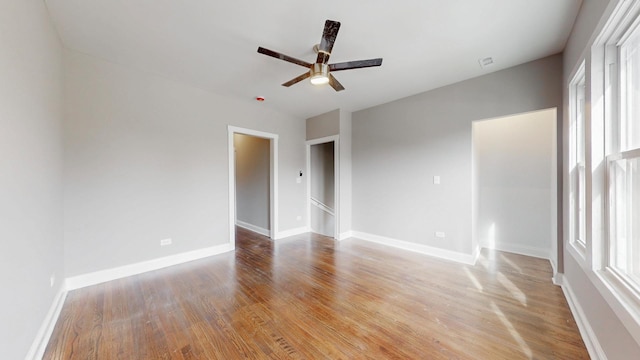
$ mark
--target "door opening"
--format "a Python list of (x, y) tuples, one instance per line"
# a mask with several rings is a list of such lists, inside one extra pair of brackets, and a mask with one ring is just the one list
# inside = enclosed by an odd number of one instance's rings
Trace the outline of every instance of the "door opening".
[(235, 187), (236, 191), (235, 198), (236, 203), (235, 220), (236, 225), (266, 236), (271, 236), (270, 229), (270, 139), (263, 138), (239, 133), (234, 133), (235, 163)]
[(308, 184), (308, 211), (309, 227), (312, 232), (335, 238), (339, 236), (338, 225), (339, 220), (338, 213), (339, 206), (338, 203), (338, 137), (328, 137), (307, 142)]
[(239, 226), (274, 239), (277, 233), (277, 158), (278, 136), (274, 134), (229, 126), (228, 130), (229, 136), (229, 228), (230, 242), (235, 248), (235, 227)]

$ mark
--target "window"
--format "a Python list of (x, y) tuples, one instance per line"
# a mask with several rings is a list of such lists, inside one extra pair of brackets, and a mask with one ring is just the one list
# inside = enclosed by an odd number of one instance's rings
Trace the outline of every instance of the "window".
[(585, 66), (583, 62), (570, 84), (570, 145), (570, 207), (571, 244), (580, 251), (583, 256), (586, 246), (586, 178), (585, 155)]
[(609, 266), (614, 269), (618, 276), (633, 288), (640, 291), (640, 148), (636, 151), (626, 152), (608, 157), (609, 182), (609, 210), (610, 214), (609, 235)]
[(568, 155), (566, 164), (568, 193), (567, 206), (568, 218), (567, 231), (568, 253), (576, 259), (603, 297), (635, 339), (640, 338), (640, 1), (618, 1), (610, 11), (608, 21), (601, 25), (601, 31), (588, 46), (589, 53), (567, 86)]
[[(615, 110), (610, 113), (609, 125), (605, 135), (606, 148), (605, 153), (606, 157), (607, 217), (606, 225), (608, 230), (604, 246), (604, 264), (607, 271), (613, 274), (620, 288), (640, 302), (640, 27), (638, 23), (640, 18), (636, 15), (636, 20), (623, 22), (618, 27), (618, 31), (608, 43), (609, 48), (613, 47), (613, 51), (608, 51), (609, 76), (614, 87), (612, 93), (616, 95), (610, 97), (609, 106)], [(628, 15), (626, 19), (634, 19)], [(637, 8), (634, 14), (639, 14)]]
[(617, 142), (619, 150), (622, 151), (640, 148), (640, 28), (637, 27), (630, 32), (628, 38), (621, 43), (619, 47), (620, 48), (621, 78), (620, 82), (621, 86), (620, 92), (621, 96), (621, 114), (617, 134), (613, 133), (614, 139), (614, 143)]

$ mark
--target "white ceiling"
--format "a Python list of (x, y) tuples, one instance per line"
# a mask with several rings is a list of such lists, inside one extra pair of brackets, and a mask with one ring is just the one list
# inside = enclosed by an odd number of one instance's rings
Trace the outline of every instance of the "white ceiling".
[[(582, 0), (325, 0), (316, 2), (296, 0), (261, 1), (253, 0), (45, 0), (63, 42), (67, 48), (166, 77), (217, 93), (251, 100), (258, 96), (266, 97), (265, 105), (304, 119), (338, 108), (355, 111), (561, 52), (565, 45)], [(315, 61), (312, 45), (319, 43), (326, 18), (342, 23), (329, 63), (380, 57), (384, 59), (381, 67), (338, 72), (334, 74), (347, 90), (337, 93), (329, 86), (315, 87), (305, 80), (289, 88), (279, 85), (305, 72), (302, 67), (256, 53), (259, 45), (310, 62)], [(479, 66), (478, 59), (492, 56), (496, 64), (484, 69)]]

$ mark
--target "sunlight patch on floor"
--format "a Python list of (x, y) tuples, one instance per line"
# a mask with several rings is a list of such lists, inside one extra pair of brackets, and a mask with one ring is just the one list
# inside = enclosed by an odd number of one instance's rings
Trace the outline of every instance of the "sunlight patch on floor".
[(484, 268), (488, 270), (490, 265), (488, 260), (487, 259), (487, 258), (482, 255), (478, 258), (477, 263), (479, 264)]
[(526, 307), (527, 305), (526, 300), (527, 302), (526, 296), (518, 287), (505, 276), (501, 272), (497, 272), (497, 279), (511, 294), (515, 299), (519, 301), (522, 305)]
[(531, 349), (526, 343), (522, 337), (514, 327), (510, 321), (508, 320), (504, 314), (492, 300), (491, 305), (493, 311), (498, 317), (503, 324), (522, 349), (527, 358), (532, 359), (533, 354)]
[(521, 274), (523, 274), (523, 271), (521, 267), (520, 267), (512, 261), (502, 254), (500, 254), (500, 258)]
[(464, 270), (467, 276), (478, 290), (481, 292), (483, 291), (483, 287), (482, 286), (476, 277), (470, 272), (468, 268), (464, 267)]

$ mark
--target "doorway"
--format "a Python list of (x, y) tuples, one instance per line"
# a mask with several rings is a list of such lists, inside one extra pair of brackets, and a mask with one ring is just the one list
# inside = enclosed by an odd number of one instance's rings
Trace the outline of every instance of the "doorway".
[(234, 133), (236, 208), (235, 221), (236, 225), (260, 234), (270, 237), (270, 140), (268, 139), (244, 134)]
[(228, 126), (229, 180), (229, 233), (231, 245), (235, 248), (235, 227), (239, 226), (272, 238), (276, 238), (278, 217), (277, 206), (277, 186), (278, 180), (277, 173), (278, 163), (277, 159), (278, 141), (278, 135), (244, 128)]
[(548, 109), (498, 118), (475, 121), (473, 125), (474, 209), (474, 232), (481, 247), (500, 250), (549, 259), (555, 265), (557, 261), (557, 161), (556, 132), (557, 108)]
[(337, 238), (339, 233), (338, 198), (339, 191), (338, 172), (338, 136), (332, 136), (324, 138), (312, 140), (307, 142), (308, 204), (308, 211), (309, 227), (310, 231), (330, 237)]

